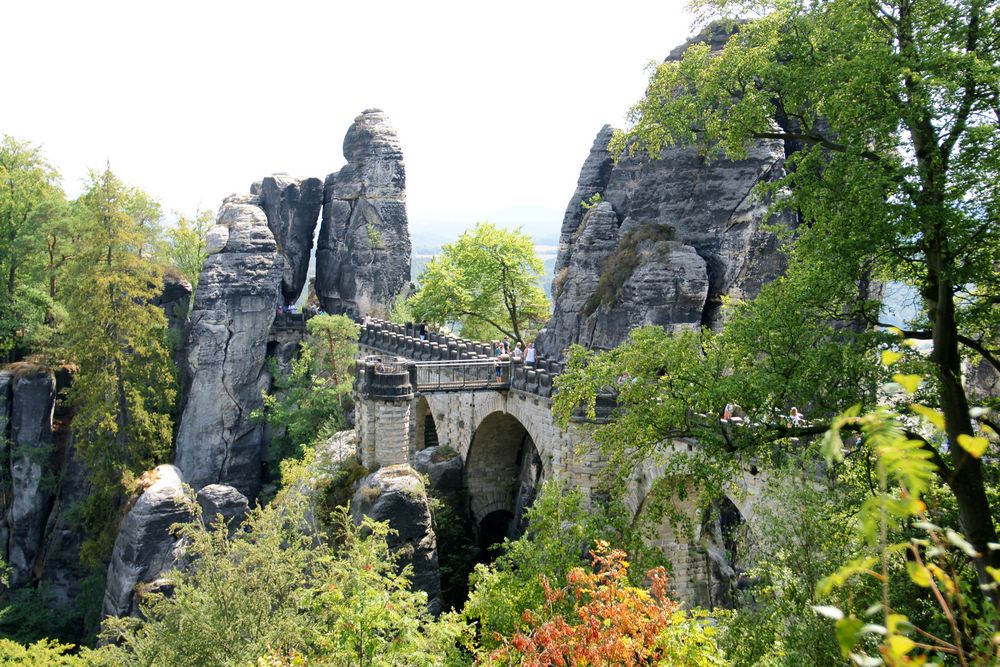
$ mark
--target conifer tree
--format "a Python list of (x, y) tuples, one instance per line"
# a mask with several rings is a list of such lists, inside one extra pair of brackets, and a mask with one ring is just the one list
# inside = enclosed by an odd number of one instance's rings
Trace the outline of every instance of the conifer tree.
[[(81, 199), (90, 215), (81, 232), (80, 244), (68, 270), (66, 352), (78, 369), (67, 396), (75, 412), (73, 426), (78, 442), (78, 451), (93, 475), (93, 494), (84, 515), (87, 529), (106, 535), (118, 503), (112, 502), (136, 474), (165, 459), (169, 454), (172, 429), (171, 408), (176, 394), (172, 365), (165, 340), (166, 319), (161, 309), (149, 303), (162, 289), (162, 270), (138, 252), (146, 240), (140, 223), (128, 214), (133, 193), (109, 169), (91, 175), (88, 189)], [(111, 540), (97, 540), (107, 546)]]

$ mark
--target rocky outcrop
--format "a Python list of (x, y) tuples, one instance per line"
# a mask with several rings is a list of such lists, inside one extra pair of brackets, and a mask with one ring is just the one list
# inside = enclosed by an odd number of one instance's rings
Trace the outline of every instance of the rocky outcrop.
[(231, 531), (237, 528), (242, 522), (249, 510), (249, 503), (247, 498), (233, 487), (217, 484), (213, 484), (204, 487), (197, 492), (197, 501), (201, 509), (202, 521), (208, 526), (213, 526), (220, 518)]
[(138, 612), (135, 594), (137, 585), (154, 581), (173, 566), (179, 556), (178, 539), (170, 530), (173, 524), (191, 521), (191, 509), (183, 502), (184, 494), (182, 475), (176, 467), (162, 464), (146, 474), (141, 482), (148, 484), (124, 518), (116, 538), (108, 573), (101, 615), (108, 616), (134, 615)]
[(351, 502), (351, 514), (358, 524), (365, 515), (376, 521), (387, 521), (396, 533), (388, 537), (389, 547), (399, 556), (399, 566), (413, 565), (412, 587), (427, 592), (429, 609), (435, 613), (440, 610), (440, 575), (436, 541), (426, 491), (418, 473), (406, 465), (395, 465), (379, 469), (362, 480)]
[(445, 447), (433, 446), (416, 452), (414, 464), (414, 468), (422, 474), (426, 475), (431, 488), (446, 495), (454, 495), (461, 491), (463, 484), (463, 474), (464, 468), (461, 456), (456, 452)]
[(410, 242), (405, 201), (405, 171), (399, 142), (384, 113), (376, 109), (369, 109), (356, 118), (344, 139), (343, 152), (348, 164), (339, 171), (328, 176), (324, 185), (322, 221), (317, 247), (317, 273), (315, 289), (325, 311), (333, 313), (345, 313), (357, 318), (366, 314), (385, 315), (397, 298), (408, 290), (410, 278)]
[(283, 263), (263, 210), (254, 204), (255, 196), (233, 196), (222, 205), (216, 225), (209, 231), (208, 257), (202, 272), (192, 312), (186, 363), (191, 384), (177, 433), (175, 462), (194, 490), (215, 483), (229, 484), (251, 499), (260, 487), (261, 459), (264, 448), (263, 424), (250, 418), (252, 411), (262, 405), (261, 393), (271, 384), (264, 365), (268, 335), (279, 302)]
[(80, 549), (83, 539), (79, 526), (73, 521), (71, 509), (86, 499), (91, 491), (90, 474), (79, 458), (71, 432), (67, 437), (64, 460), (59, 477), (54, 503), (46, 525), (42, 554), (40, 580), (52, 596), (53, 601), (64, 608), (71, 606), (83, 591), (83, 581), (89, 572), (80, 560)]
[(55, 376), (50, 370), (24, 365), (13, 370), (0, 373), (0, 421), (4, 422), (3, 438), (3, 465), (7, 467), (9, 478), (3, 493), (5, 504), (0, 533), (3, 555), (10, 568), (10, 586), (17, 587), (31, 582), (38, 564), (46, 524), (52, 506), (57, 454), (53, 436), (52, 421), (55, 404)]
[(284, 260), (281, 290), (284, 304), (290, 304), (296, 301), (305, 286), (316, 227), (323, 202), (324, 184), (317, 178), (295, 179), (285, 174), (276, 174), (265, 178), (252, 186), (251, 193), (259, 197), (260, 205), (266, 215), (269, 227), (277, 243)]
[[(710, 161), (693, 148), (666, 147), (656, 160), (643, 153), (619, 155), (617, 165), (607, 147), (614, 131), (606, 125), (597, 135), (564, 216), (553, 286), (554, 314), (537, 344), (541, 353), (557, 357), (572, 342), (599, 349), (618, 346), (633, 328), (650, 324), (676, 329), (720, 325), (722, 298), (752, 299), (764, 284), (780, 275), (786, 266), (775, 234), (763, 227), (767, 203), (754, 196), (755, 185), (783, 176), (786, 147), (780, 140), (758, 141), (744, 160), (734, 161), (715, 156)], [(696, 38), (720, 49), (727, 36), (715, 29)], [(770, 224), (795, 225), (791, 213), (770, 219)], [(681, 48), (670, 57), (680, 57)]]

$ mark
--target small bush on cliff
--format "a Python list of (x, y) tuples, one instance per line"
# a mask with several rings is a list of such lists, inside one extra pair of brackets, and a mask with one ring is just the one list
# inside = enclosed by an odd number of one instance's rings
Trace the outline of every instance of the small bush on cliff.
[(583, 311), (585, 315), (591, 315), (602, 305), (608, 305), (614, 303), (625, 283), (644, 260), (644, 256), (639, 249), (641, 244), (648, 242), (652, 244), (674, 240), (674, 229), (668, 225), (645, 225), (639, 228), (631, 230), (623, 236), (610, 256), (605, 260), (596, 290), (586, 302)]
[(358, 326), (345, 315), (323, 315), (312, 317), (307, 324), (310, 337), (302, 346), (300, 356), (292, 361), (289, 373), (282, 375), (275, 361), (271, 360), (271, 371), (276, 380), (273, 393), (263, 395), (264, 407), (252, 414), (256, 419), (264, 418), (278, 432), (271, 440), (272, 455), (279, 460), (288, 456), (301, 457), (304, 448), (326, 439), (345, 426), (347, 412), (350, 408), (350, 394), (352, 386), (354, 357), (357, 351)]

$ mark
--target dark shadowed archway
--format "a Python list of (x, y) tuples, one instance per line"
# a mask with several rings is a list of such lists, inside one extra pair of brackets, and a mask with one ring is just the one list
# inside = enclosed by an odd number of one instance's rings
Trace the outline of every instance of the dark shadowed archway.
[(470, 511), (481, 548), (485, 548), (507, 537), (514, 537), (522, 531), (524, 511), (533, 503), (538, 485), (543, 477), (542, 463), (534, 442), (524, 425), (511, 414), (495, 412), (484, 418), (474, 433), (465, 464), (465, 487), (468, 495)]
[(428, 447), (435, 447), (439, 444), (436, 423), (434, 416), (429, 403), (425, 396), (420, 396), (417, 402), (415, 412), (414, 437), (415, 451), (420, 451)]

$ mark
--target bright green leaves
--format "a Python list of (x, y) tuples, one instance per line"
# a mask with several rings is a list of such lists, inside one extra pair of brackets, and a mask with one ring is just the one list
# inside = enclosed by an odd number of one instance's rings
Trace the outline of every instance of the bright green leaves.
[(959, 434), (957, 437), (958, 444), (967, 452), (972, 456), (980, 459), (989, 447), (989, 442), (988, 438), (981, 436), (973, 436), (965, 434)]
[(550, 305), (540, 285), (544, 265), (536, 255), (532, 238), (519, 230), (510, 231), (482, 221), (461, 235), (455, 243), (444, 245), (441, 254), (428, 263), (419, 279), (420, 288), (408, 303), (415, 318), (440, 326), (450, 323), (458, 324), (464, 337), (489, 340), (504, 336), (517, 340), (525, 340), (544, 324), (550, 313)]
[(907, 573), (911, 581), (921, 587), (927, 588), (931, 586), (932, 581), (930, 571), (921, 564), (914, 561), (906, 561), (906, 567)]
[(198, 211), (193, 219), (183, 215), (179, 216), (175, 225), (166, 232), (166, 243), (164, 249), (165, 259), (178, 269), (190, 283), (196, 289), (207, 254), (205, 250), (207, 234), (213, 223), (214, 217), (211, 211)]

